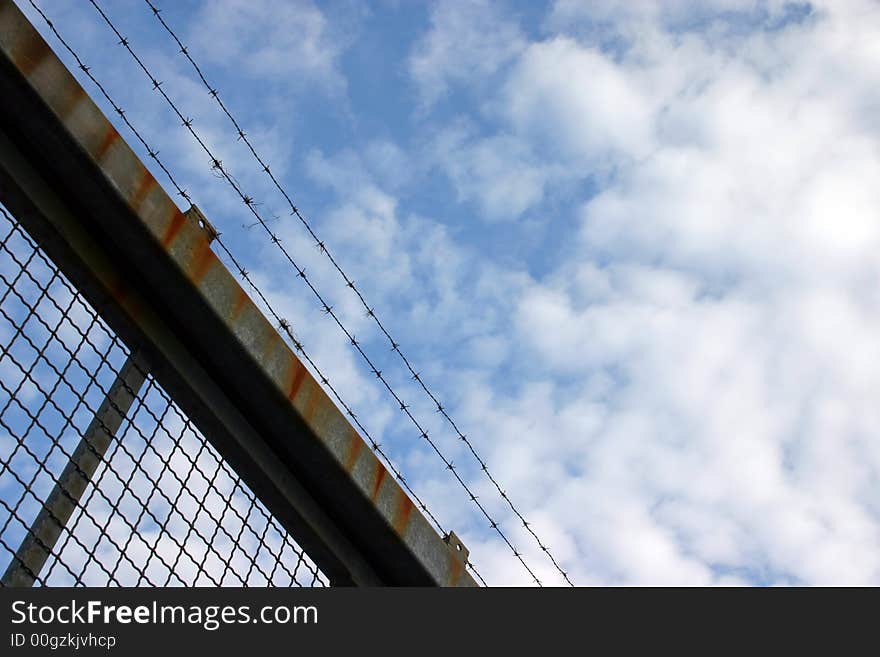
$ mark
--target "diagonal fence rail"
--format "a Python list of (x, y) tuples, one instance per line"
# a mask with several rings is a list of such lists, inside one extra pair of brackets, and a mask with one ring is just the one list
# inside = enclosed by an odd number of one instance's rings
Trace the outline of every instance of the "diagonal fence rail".
[(467, 552), (453, 534), (441, 537), (212, 250), (213, 232), (196, 211), (180, 211), (11, 0), (0, 0), (0, 187), (3, 207), (0, 258), (0, 557), (7, 555), (3, 584), (164, 585), (475, 585), (466, 570)]

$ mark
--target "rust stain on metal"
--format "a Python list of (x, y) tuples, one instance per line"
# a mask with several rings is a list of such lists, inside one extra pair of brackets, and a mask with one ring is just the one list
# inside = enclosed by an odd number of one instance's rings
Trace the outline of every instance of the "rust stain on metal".
[(77, 84), (65, 86), (67, 92), (64, 98), (63, 106), (57, 107), (57, 113), (65, 122), (67, 118), (79, 104), (83, 99), (87, 98), (86, 94), (83, 88)]
[(464, 562), (451, 550), (449, 550), (448, 563), (449, 561), (449, 573), (448, 585), (455, 586), (458, 582), (464, 572)]
[(377, 498), (382, 485), (385, 480), (388, 473), (387, 469), (381, 464), (383, 463), (376, 461), (377, 468), (375, 477), (372, 488), (371, 498), (374, 502)]
[(363, 443), (356, 434), (352, 433), (345, 461), (345, 467), (346, 471), (351, 472), (363, 447)]
[(293, 358), (291, 361), (292, 364), (291, 369), (295, 369), (292, 381), (289, 387), (288, 397), (292, 402), (299, 392), (302, 384), (306, 377), (307, 372), (306, 369), (298, 359)]
[(27, 40), (20, 49), (15, 54), (14, 61), (16, 65), (25, 77), (28, 77), (51, 52), (47, 43), (40, 38), (33, 38)]
[(161, 240), (162, 245), (167, 249), (176, 238), (186, 221), (186, 218), (182, 212), (175, 208), (174, 215), (164, 233)]
[[(54, 55), (48, 45), (26, 22), (16, 16), (14, 24), (17, 32), (1, 35), (3, 49), (9, 51), (20, 73), (65, 122), (66, 127), (75, 141), (88, 147), (94, 162), (109, 181), (120, 180), (116, 188), (128, 196), (129, 205), (135, 210), (147, 204), (154, 188), (162, 198), (164, 190), (127, 146), (118, 132)], [(244, 309), (253, 307), (250, 299), (210, 248), (209, 239), (202, 237), (190, 242), (188, 232), (186, 248), (170, 250), (186, 224), (193, 222), (166, 196), (150, 208), (148, 229), (152, 231), (177, 265), (191, 274), (190, 280), (201, 281), (215, 264), (225, 272), (236, 291), (232, 300), (231, 317), (238, 317)], [(278, 341), (286, 345), (276, 331), (268, 331), (265, 348), (274, 347), (273, 358), (286, 357), (288, 398), (312, 433), (337, 455), (335, 439), (344, 416), (292, 351), (277, 349)], [(372, 499), (377, 500), (381, 493), (391, 504), (381, 507), (382, 516), (408, 545), (415, 539), (405, 534), (414, 517), (423, 519), (414, 504), (349, 424), (351, 441), (345, 445), (345, 467), (350, 472), (359, 464), (366, 467), (373, 477), (358, 478), (358, 490), (363, 494), (360, 481), (370, 487)], [(108, 292), (116, 304), (140, 325), (153, 321), (150, 306), (140, 296), (139, 282), (132, 279), (131, 286), (111, 270), (100, 274)], [(450, 552), (447, 575), (439, 574), (454, 583), (469, 578), (457, 554)], [(68, 124), (65, 117), (81, 103), (90, 103), (87, 107)], [(0, 12), (15, 11), (15, 4), (0, 0)], [(206, 298), (213, 290), (203, 291)]]
[[(238, 317), (240, 315), (246, 304), (250, 299), (244, 290), (239, 286), (235, 286), (235, 291), (236, 297), (230, 312), (230, 320), (234, 322)], [(291, 362), (297, 362), (296, 360)]]
[(147, 195), (157, 183), (155, 179), (149, 171), (145, 169), (143, 169), (141, 181), (136, 188), (130, 202), (131, 207), (137, 211), (140, 207)]
[(207, 240), (198, 240), (197, 249), (190, 262), (190, 278), (196, 285), (200, 284), (203, 279), (212, 266), (219, 261), (217, 257), (210, 248), (210, 246)]
[(312, 387), (310, 395), (303, 413), (303, 416), (307, 422), (311, 423), (320, 400), (320, 390), (316, 383)]
[(120, 135), (113, 126), (108, 123), (107, 126), (107, 130), (101, 143), (94, 155), (95, 160), (100, 161), (106, 154), (116, 141), (120, 140)]
[(397, 503), (393, 514), (392, 525), (397, 533), (401, 536), (403, 536), (413, 511), (415, 507), (413, 503), (407, 495), (403, 494), (402, 490), (396, 488), (395, 493), (397, 497)]
[(277, 343), (281, 341), (280, 335), (275, 330), (270, 330), (262, 342), (261, 362), (266, 363), (268, 362), (274, 351)]

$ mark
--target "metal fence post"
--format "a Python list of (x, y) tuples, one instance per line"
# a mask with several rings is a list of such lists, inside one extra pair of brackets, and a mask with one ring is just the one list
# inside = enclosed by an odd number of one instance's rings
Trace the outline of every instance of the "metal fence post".
[(126, 360), (74, 451), (24, 538), (2, 577), (2, 585), (24, 587), (33, 585), (80, 500), (145, 381), (147, 369), (139, 353), (133, 353)]

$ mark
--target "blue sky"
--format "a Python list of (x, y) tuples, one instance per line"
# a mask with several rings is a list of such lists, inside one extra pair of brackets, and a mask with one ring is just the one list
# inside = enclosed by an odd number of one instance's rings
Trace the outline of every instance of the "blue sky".
[[(880, 444), (876, 439), (880, 377), (880, 297), (878, 283), (880, 136), (880, 5), (867, 0), (802, 3), (749, 0), (638, 2), (335, 2), (214, 0), (157, 3), (287, 188), (481, 452), (513, 498), (578, 584), (880, 584)], [(446, 526), (456, 529), (490, 584), (528, 584), (524, 572), (417, 436), (251, 220), (88, 3), (40, 0), (41, 5), (230, 242), (330, 376)], [(104, 7), (266, 215), (278, 215), (277, 230), (432, 431), (546, 583), (560, 582), (552, 566), (521, 530), (390, 354), (346, 289), (291, 216), (141, 0), (112, 0)], [(47, 30), (25, 2), (18, 3), (45, 35)]]

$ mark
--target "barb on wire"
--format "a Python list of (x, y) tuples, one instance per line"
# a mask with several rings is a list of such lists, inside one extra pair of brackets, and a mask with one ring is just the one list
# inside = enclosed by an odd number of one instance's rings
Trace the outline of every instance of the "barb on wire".
[[(419, 507), (428, 517), (442, 535), (447, 533), (433, 513), (412, 488), (405, 477), (381, 446), (371, 435), (345, 400), (318, 367), (301, 342), (294, 334), (289, 322), (277, 313), (249, 273), (233, 255), (218, 233), (214, 239), (233, 264), (242, 279), (246, 281), (287, 336), (299, 355), (303, 357), (324, 385), (331, 391), (335, 398), (356, 425), (375, 452), (381, 456), (386, 466)], [(154, 150), (127, 117), (126, 113), (113, 99), (108, 92), (62, 35), (44, 12), (33, 0), (28, 1), (38, 13), (62, 45), (76, 62), (78, 67), (96, 87), (150, 156), (155, 161), (179, 195), (189, 203), (193, 202), (190, 196), (158, 156), (158, 151)], [(222, 163), (212, 156), (212, 161), (234, 188), (239, 191), (238, 186), (222, 167)], [(470, 559), (465, 564), (485, 587), (486, 582)], [(254, 209), (254, 203), (246, 204), (257, 217), (259, 224), (266, 228), (266, 223)], [(135, 55), (130, 49), (129, 41), (116, 32), (120, 39), (119, 43)], [(170, 102), (160, 85), (154, 85), (154, 89), (159, 91)], [(108, 23), (112, 25), (97, 5), (93, 4)], [(191, 120), (183, 125), (192, 131)], [(305, 280), (305, 270), (298, 268), (301, 276)]]
[[(212, 163), (212, 168), (219, 172), (236, 193), (289, 263), (298, 273), (300, 278), (315, 297), (324, 311), (334, 322), (356, 349), (371, 371), (378, 370), (367, 354), (309, 278), (270, 228), (260, 213), (253, 197), (246, 194), (192, 125), (184, 126)], [(124, 37), (96, 0), (88, 0), (119, 41), (118, 42), (130, 55), (152, 84), (153, 90), (158, 92), (183, 124), (184, 115), (137, 53), (133, 49), (129, 40)], [(505, 544), (538, 586), (543, 584), (499, 525), (481, 502), (473, 502)], [(404, 412), (411, 422), (426, 439), (431, 448), (447, 467), (450, 463), (435, 441), (430, 438), (408, 407)], [(378, 376), (377, 378), (400, 406), (406, 406), (398, 394), (391, 386), (386, 377)], [(469, 499), (475, 499), (471, 490), (457, 470), (449, 468), (453, 476), (467, 494)], [(217, 95), (214, 89), (212, 95)]]
[[(330, 390), (334, 397), (362, 434), (372, 449), (382, 457), (396, 478), (415, 501), (417, 505), (429, 518), (442, 535), (448, 534), (433, 513), (412, 489), (404, 476), (398, 469), (376, 440), (363, 425), (357, 415), (347, 403), (309, 354), (302, 343), (294, 332), (290, 321), (280, 316), (254, 281), (251, 275), (240, 263), (224, 243), (217, 241), (220, 247), (242, 279), (246, 281), (272, 317), (279, 328), (285, 333), (299, 355), (307, 362), (323, 385)], [(487, 584), (469, 561), (468, 565), (484, 586)]]
[[(283, 255), (298, 273), (301, 279), (319, 302), (321, 307), (350, 341), (371, 370), (376, 370), (374, 364), (362, 347), (353, 340), (353, 336), (294, 259), (273, 233), (257, 209), (252, 197), (246, 194), (212, 151), (198, 132), (190, 125), (186, 127), (184, 115), (137, 53), (133, 49), (129, 40), (124, 37), (96, 0), (88, 0), (117, 38), (119, 43), (129, 54), (151, 82), (153, 90), (159, 93), (200, 147), (211, 160), (212, 166), (229, 184)], [(538, 586), (543, 584), (502, 529), (499, 523), (494, 520), (482, 503), (474, 501), (475, 505)], [(384, 376), (376, 377), (401, 407), (406, 405)], [(449, 468), (457, 482), (465, 491), (470, 499), (475, 500), (474, 495), (465, 481), (455, 469)], [(445, 465), (450, 463), (433, 439), (427, 438), (429, 445)], [(423, 436), (427, 436), (421, 425), (412, 413), (407, 408), (404, 413)], [(218, 95), (215, 89), (211, 89), (211, 96)], [(485, 463), (481, 461), (484, 471), (487, 471)]]
[(453, 430), (459, 440), (465, 444), (485, 475), (525, 529), (533, 538), (568, 584), (574, 586), (567, 574), (561, 567), (548, 547), (541, 539), (509, 497), (503, 493), (501, 486), (489, 470), (483, 458), (479, 455), (470, 439), (461, 431), (452, 417), (433, 391), (415, 370), (411, 362), (394, 339), (385, 325), (378, 317), (373, 307), (369, 306), (362, 292), (343, 269), (324, 241), (320, 239), (310, 223), (293, 201), (291, 196), (281, 184), (254, 146), (242, 126), (223, 101), (216, 87), (210, 84), (189, 50), (163, 17), (160, 10), (152, 0), (144, 0), (155, 17), (178, 46), (179, 51), (192, 66), (198, 77), (234, 127), (238, 139), (244, 142), (264, 173), (268, 176), (276, 189), (282, 194), (290, 208), (316, 245), (343, 279), (347, 287), (354, 292), (366, 313), (391, 344), (392, 351), (396, 352), (410, 374)]

